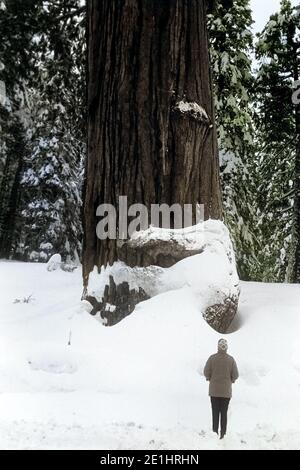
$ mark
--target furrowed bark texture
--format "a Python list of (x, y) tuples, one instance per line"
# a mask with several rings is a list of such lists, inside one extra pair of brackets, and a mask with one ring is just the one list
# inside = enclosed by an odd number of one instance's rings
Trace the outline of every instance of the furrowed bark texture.
[[(116, 240), (99, 240), (96, 235), (96, 226), (99, 219), (96, 215), (96, 208), (103, 203), (110, 203), (117, 207), (119, 196), (128, 195), (128, 204), (142, 203), (149, 207), (154, 203), (205, 204), (205, 218), (220, 218), (222, 214), (220, 196), (218, 166), (206, 24), (206, 1), (200, 0), (89, 0), (88, 8), (88, 155), (85, 180), (83, 277), (86, 286), (90, 271), (96, 266), (111, 264), (118, 258)], [(182, 101), (189, 103), (197, 103), (205, 112), (196, 112), (193, 107), (183, 112), (177, 104)]]

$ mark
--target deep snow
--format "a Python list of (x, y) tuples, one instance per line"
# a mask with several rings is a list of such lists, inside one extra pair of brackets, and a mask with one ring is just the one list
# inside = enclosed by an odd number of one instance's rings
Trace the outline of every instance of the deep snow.
[[(164, 229), (152, 226), (146, 230), (133, 233), (129, 242), (134, 250), (148, 242), (154, 240), (174, 243), (189, 250), (199, 250), (199, 253), (180, 260), (169, 268), (163, 268), (158, 266), (136, 267), (132, 268), (119, 261), (115, 262), (112, 266), (108, 266), (99, 273), (97, 267), (90, 273), (87, 289), (87, 294), (102, 302), (105, 287), (109, 282), (109, 278), (112, 274), (115, 284), (119, 284), (125, 281), (129, 283), (130, 290), (142, 288), (149, 297), (184, 288), (188, 289), (194, 300), (197, 299), (197, 311), (205, 313), (208, 307), (224, 302), (228, 297), (232, 299), (239, 297), (239, 281), (236, 269), (234, 252), (228, 229), (221, 221), (209, 219), (193, 226), (180, 229)], [(109, 311), (114, 306), (109, 305)], [(52, 265), (52, 259), (48, 262)]]
[[(48, 272), (45, 264), (24, 263), (0, 261), (0, 448), (113, 449), (277, 449), (300, 448), (300, 328), (300, 285), (242, 283), (239, 315), (232, 328), (233, 332), (227, 336), (231, 354), (236, 358), (241, 376), (233, 390), (234, 396), (230, 407), (228, 436), (221, 442), (210, 431), (210, 408), (207, 383), (201, 375), (207, 356), (215, 352), (217, 340), (221, 337), (205, 323), (199, 310), (197, 299), (188, 286), (160, 294), (138, 306), (133, 314), (114, 327), (107, 328), (80, 307), (81, 285), (81, 274), (79, 269), (72, 273), (58, 271)], [(29, 303), (22, 302), (32, 294)]]

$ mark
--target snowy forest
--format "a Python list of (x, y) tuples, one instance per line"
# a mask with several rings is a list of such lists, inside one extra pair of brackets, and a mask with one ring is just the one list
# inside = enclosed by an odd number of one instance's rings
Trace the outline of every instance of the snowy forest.
[[(300, 5), (292, 0), (274, 1), (274, 7), (260, 32), (254, 29), (257, 14), (250, 0), (0, 0), (0, 268), (1, 286), (0, 339), (0, 409), (5, 423), (0, 425), (0, 448), (194, 449), (205, 448), (300, 448), (300, 413), (291, 425), (292, 408), (279, 408), (280, 397), (286, 393), (290, 403), (298, 403), (300, 376), (300, 344), (297, 333), (300, 299)], [(128, 241), (120, 241), (121, 227), (116, 228), (117, 237), (99, 239), (99, 203), (116, 204), (121, 195), (128, 197), (128, 204), (200, 204), (204, 205), (203, 240), (197, 235), (196, 224), (178, 231), (175, 223), (166, 229), (151, 225), (135, 232)], [(240, 369), (240, 386), (230, 420), (236, 428), (223, 445), (209, 433), (210, 413), (203, 369), (206, 357), (213, 352), (221, 333), (226, 336)], [(274, 370), (271, 357), (283, 343), (290, 348)], [(276, 387), (287, 361), (289, 366), (284, 373), (286, 387)], [(97, 400), (102, 401), (102, 409), (95, 411)]]
[[(1, 222), (0, 227), (0, 257), (30, 261), (47, 261), (52, 254), (60, 252), (65, 262), (81, 259), (82, 241), (82, 226), (81, 221), (84, 165), (86, 152), (86, 30), (86, 7), (79, 1), (17, 1), (1, 2), (1, 134), (0, 191)], [(299, 171), (299, 108), (292, 102), (292, 94), (299, 96), (293, 86), (299, 79), (299, 8), (293, 7), (289, 1), (283, 1), (279, 11), (274, 13), (259, 35), (255, 38), (251, 28), (253, 20), (249, 0), (216, 1), (208, 16), (214, 97), (217, 124), (224, 217), (234, 243), (240, 279), (270, 282), (299, 282), (299, 240), (300, 236), (298, 175)]]

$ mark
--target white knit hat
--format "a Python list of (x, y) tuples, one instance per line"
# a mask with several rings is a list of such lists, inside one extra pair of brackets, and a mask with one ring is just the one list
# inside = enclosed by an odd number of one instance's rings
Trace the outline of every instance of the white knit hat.
[(220, 339), (218, 342), (218, 349), (223, 351), (227, 351), (228, 347), (228, 344), (226, 339)]

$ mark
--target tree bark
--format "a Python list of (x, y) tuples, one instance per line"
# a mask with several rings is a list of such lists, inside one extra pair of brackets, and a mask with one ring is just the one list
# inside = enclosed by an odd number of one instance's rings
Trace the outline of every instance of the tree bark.
[(12, 124), (7, 130), (9, 137), (7, 141), (8, 145), (6, 151), (4, 167), (0, 184), (0, 257), (9, 258), (12, 254), (15, 242), (18, 235), (17, 213), (20, 196), (20, 181), (26, 149), (26, 145), (21, 124), (18, 120)]
[[(220, 218), (222, 214), (219, 181), (218, 164), (206, 22), (206, 0), (89, 0), (88, 5), (88, 155), (85, 178), (83, 276), (86, 287), (89, 274), (96, 265), (100, 269), (102, 265), (111, 264), (118, 259), (116, 240), (99, 240), (96, 235), (96, 208), (103, 203), (110, 203), (117, 207), (119, 196), (127, 195), (129, 204), (142, 203), (149, 207), (154, 203), (204, 204), (206, 218)], [(182, 101), (196, 104), (204, 110), (198, 114), (191, 109), (182, 113), (178, 105)]]

